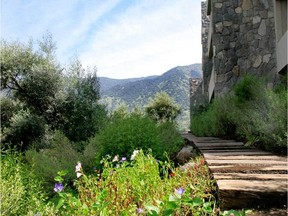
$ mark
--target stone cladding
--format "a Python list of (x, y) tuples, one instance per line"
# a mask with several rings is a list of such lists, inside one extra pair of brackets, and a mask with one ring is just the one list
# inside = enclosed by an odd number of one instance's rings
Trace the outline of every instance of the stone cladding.
[(206, 33), (207, 31), (207, 18), (206, 14), (207, 8), (205, 2), (202, 2), (202, 34), (203, 56), (202, 65), (203, 63), (203, 72), (205, 93), (209, 80), (209, 75), (212, 71), (211, 60), (215, 74), (215, 84), (214, 93), (215, 97), (230, 91), (237, 81), (244, 75), (249, 73), (256, 74), (266, 77), (269, 83), (273, 84), (277, 79), (276, 56), (276, 42), (274, 16), (274, 8), (273, 1), (269, 0), (210, 0), (211, 8), (210, 21), (211, 29), (211, 41), (212, 57), (207, 60), (207, 54), (208, 42)]

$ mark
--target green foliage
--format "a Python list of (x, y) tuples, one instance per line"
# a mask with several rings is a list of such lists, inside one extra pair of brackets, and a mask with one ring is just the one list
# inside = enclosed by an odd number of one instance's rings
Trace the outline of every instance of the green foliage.
[(176, 131), (174, 124), (166, 124), (159, 127), (156, 122), (152, 120), (148, 117), (142, 114), (135, 112), (130, 113), (132, 114), (126, 114), (123, 116), (117, 114), (107, 123), (105, 128), (99, 132), (99, 134), (94, 138), (91, 141), (97, 149), (97, 161), (99, 162), (101, 158), (107, 155), (118, 155), (122, 157), (126, 157), (127, 155), (131, 155), (135, 149), (143, 149), (146, 153), (148, 149), (152, 149), (154, 154), (157, 158), (161, 160), (165, 160), (164, 152), (167, 152), (168, 156), (172, 154), (183, 145), (183, 140), (180, 135)]
[[(58, 64), (54, 54), (55, 50), (55, 45), (50, 34), (47, 34), (38, 44), (38, 51), (31, 40), (28, 44), (17, 42), (10, 42), (2, 41), (0, 57), (1, 71), (1, 89), (4, 93), (2, 105), (4, 109), (1, 115), (1, 119), (5, 128), (3, 142), (7, 144), (11, 142), (15, 145), (22, 145), (26, 148), (32, 145), (36, 138), (41, 139), (44, 126), (53, 130), (57, 129), (62, 131), (71, 141), (86, 141), (96, 133), (100, 128), (106, 116), (105, 107), (98, 104), (100, 88), (98, 79), (96, 75), (96, 68), (84, 70), (79, 60), (76, 60), (65, 70), (69, 75), (62, 74), (64, 69)], [(41, 146), (36, 147), (38, 150)], [(27, 137), (22, 135), (27, 134)]]
[(19, 150), (24, 150), (29, 148), (29, 145), (33, 143), (34, 141), (39, 140), (44, 136), (45, 132), (45, 121), (40, 117), (36, 115), (31, 114), (28, 110), (20, 110), (12, 115), (12, 116), (9, 120), (9, 127), (3, 129), (3, 134), (2, 140), (6, 147), (14, 148), (15, 147)]
[(178, 114), (180, 114), (180, 108), (167, 93), (163, 92), (158, 92), (155, 96), (155, 98), (146, 106), (145, 110), (148, 115), (149, 116), (153, 119), (159, 122), (174, 121)]
[(52, 147), (49, 149), (44, 149), (39, 152), (33, 149), (25, 152), (25, 157), (31, 166), (33, 166), (38, 178), (44, 181), (46, 187), (51, 187), (53, 184), (54, 178), (57, 174), (57, 172), (61, 170), (66, 170), (70, 172), (66, 176), (66, 181), (70, 183), (75, 178), (74, 171), (74, 167), (77, 161), (81, 158), (81, 154), (74, 150), (70, 141), (63, 134), (59, 132), (55, 132), (50, 141)]
[(40, 181), (37, 178), (30, 166), (27, 166), (24, 162), (22, 156), (17, 154), (13, 151), (9, 150), (10, 151), (1, 151), (1, 177), (0, 186), (1, 194), (0, 198), (1, 206), (1, 215), (35, 215), (41, 211), (41, 215), (55, 215), (56, 211), (51, 203), (47, 202), (47, 198)]
[[(58, 204), (59, 210), (63, 215), (136, 215), (140, 214), (147, 215), (186, 215), (188, 214), (199, 215), (204, 212), (208, 215), (217, 215), (216, 201), (213, 195), (215, 188), (212, 181), (210, 181), (208, 169), (204, 164), (204, 160), (200, 158), (195, 161), (194, 168), (182, 170), (173, 168), (171, 164), (167, 162), (157, 162), (151, 154), (144, 155), (140, 149), (135, 155), (134, 160), (130, 163), (126, 161), (116, 161), (109, 157), (103, 158), (103, 173), (99, 174), (87, 176), (78, 165), (79, 180), (76, 181), (76, 185), (78, 194), (74, 195), (66, 192), (65, 190), (59, 193), (60, 200)], [(165, 176), (161, 179), (159, 170), (166, 170)], [(168, 170), (172, 171), (173, 175), (169, 175)]]
[[(53, 52), (46, 49), (42, 50), (40, 49), (37, 53), (34, 49), (32, 41), (28, 44), (25, 44), (17, 42), (8, 43), (2, 40), (1, 53), (1, 90), (8, 89), (12, 92), (13, 97), (17, 98), (38, 115), (42, 115), (43, 117), (47, 118), (48, 113), (53, 112), (53, 101), (57, 92), (61, 86), (61, 73), (60, 66), (56, 64), (53, 58), (45, 52)], [(42, 48), (44, 48), (43, 44)]]
[(235, 86), (235, 91), (222, 97), (216, 98), (207, 110), (194, 116), (191, 125), (191, 130), (195, 135), (202, 136), (214, 136), (244, 139), (251, 145), (256, 145), (267, 150), (280, 153), (281, 154), (287, 154), (286, 150), (287, 148), (287, 92), (285, 88), (280, 88), (276, 86), (276, 91), (273, 90), (266, 87), (263, 80), (259, 78), (251, 76), (246, 76), (239, 84)]
[(240, 103), (244, 103), (248, 101), (254, 101), (261, 97), (262, 95), (261, 89), (265, 88), (264, 81), (262, 78), (258, 77), (255, 76), (257, 75), (246, 75), (235, 87), (234, 89), (235, 95), (239, 102)]
[(1, 116), (1, 131), (3, 131), (3, 129), (10, 126), (10, 119), (12, 118), (13, 114), (17, 112), (22, 109), (22, 106), (20, 102), (19, 104), (19, 101), (12, 100), (12, 99), (7, 97), (1, 96), (0, 100)]

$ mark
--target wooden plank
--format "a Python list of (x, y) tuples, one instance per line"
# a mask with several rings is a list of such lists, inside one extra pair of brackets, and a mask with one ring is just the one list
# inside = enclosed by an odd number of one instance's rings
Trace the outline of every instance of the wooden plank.
[(231, 179), (238, 180), (236, 179), (251, 180), (281, 180), (288, 181), (288, 175), (286, 174), (273, 174), (267, 173), (269, 174), (257, 173), (213, 173), (214, 178), (217, 180)]
[(259, 164), (260, 166), (265, 165), (270, 165), (268, 164), (275, 165), (287, 165), (287, 163), (286, 161), (282, 161), (266, 160), (233, 160), (229, 159), (225, 160), (225, 159), (220, 160), (214, 159), (206, 159), (206, 161), (208, 164), (209, 165), (215, 165), (219, 164), (223, 165), (232, 164), (230, 165), (235, 164), (239, 165), (246, 164)]
[(240, 160), (264, 160), (271, 161), (269, 160), (282, 161), (286, 161), (288, 164), (287, 157), (283, 157), (272, 155), (234, 155), (232, 156), (228, 155), (222, 156), (220, 155), (206, 154), (205, 158), (208, 160), (210, 159), (229, 160), (233, 159)]
[(259, 171), (257, 172), (264, 171), (288, 171), (288, 167), (285, 165), (270, 165), (262, 166), (252, 165), (254, 166), (240, 165), (237, 166), (233, 165), (213, 165), (214, 166), (209, 166), (209, 170), (210, 169), (212, 173), (217, 172), (227, 172), (231, 171), (236, 172), (236, 171), (241, 172), (245, 172)]
[(255, 155), (272, 155), (272, 154), (268, 152), (252, 151), (221, 151), (217, 150), (213, 151), (211, 151), (204, 150), (200, 152), (204, 155), (205, 158), (211, 156), (238, 156)]
[(244, 147), (244, 144), (240, 142), (219, 142), (215, 143), (198, 143), (195, 145), (199, 148), (204, 147), (211, 147), (209, 146), (213, 147), (217, 146), (221, 147), (234, 146)]
[(266, 181), (246, 180), (218, 180), (217, 182), (219, 189), (220, 209), (224, 210), (234, 208), (246, 208), (258, 206), (265, 206), (263, 207), (272, 206), (283, 205), (287, 204), (287, 186), (288, 186), (287, 182), (282, 182), (270, 180)]
[(270, 192), (287, 192), (288, 181), (284, 181), (268, 180), (264, 181), (254, 180), (218, 180), (217, 183), (218, 186), (220, 191), (223, 190), (237, 190), (241, 189), (241, 191), (260, 192), (265, 192), (263, 191)]

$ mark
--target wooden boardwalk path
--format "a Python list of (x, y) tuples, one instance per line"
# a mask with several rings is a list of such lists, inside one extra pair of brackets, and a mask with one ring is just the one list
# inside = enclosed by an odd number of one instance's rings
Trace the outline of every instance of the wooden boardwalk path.
[(196, 137), (189, 133), (182, 135), (187, 140), (202, 153), (212, 174), (218, 185), (218, 193), (221, 210), (229, 209), (254, 208), (282, 207), (287, 204), (288, 174), (288, 166), (287, 157), (276, 156), (268, 152), (245, 147), (243, 143), (230, 140), (223, 140), (218, 138), (206, 137)]

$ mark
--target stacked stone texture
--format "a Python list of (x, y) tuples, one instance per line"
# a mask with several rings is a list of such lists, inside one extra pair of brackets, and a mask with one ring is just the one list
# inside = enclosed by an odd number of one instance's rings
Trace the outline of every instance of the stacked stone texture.
[(207, 15), (207, 7), (206, 2), (201, 2), (201, 6), (202, 22), (202, 30), (201, 34), (202, 42), (202, 66), (203, 76), (204, 88), (204, 92), (207, 94), (205, 95), (208, 99), (208, 87), (211, 74), (212, 66), (212, 60), (213, 59), (209, 58), (208, 49), (208, 38), (210, 21)]
[[(214, 91), (216, 96), (229, 91), (244, 74), (252, 73), (262, 75), (268, 78), (269, 82), (273, 83), (277, 79), (276, 72), (276, 44), (273, 1), (269, 0), (212, 0), (211, 3), (211, 23), (213, 28), (212, 39), (212, 44), (214, 47), (214, 51), (212, 60), (214, 69), (216, 73), (216, 83)], [(205, 55), (203, 58), (203, 65), (207, 61)], [(207, 49), (204, 45), (203, 51)], [(203, 18), (203, 10), (202, 12), (202, 20)]]
[(194, 115), (193, 111), (194, 107), (196, 107), (201, 105), (204, 103), (203, 90), (203, 79), (201, 78), (190, 78), (190, 122), (192, 121), (193, 113)]

